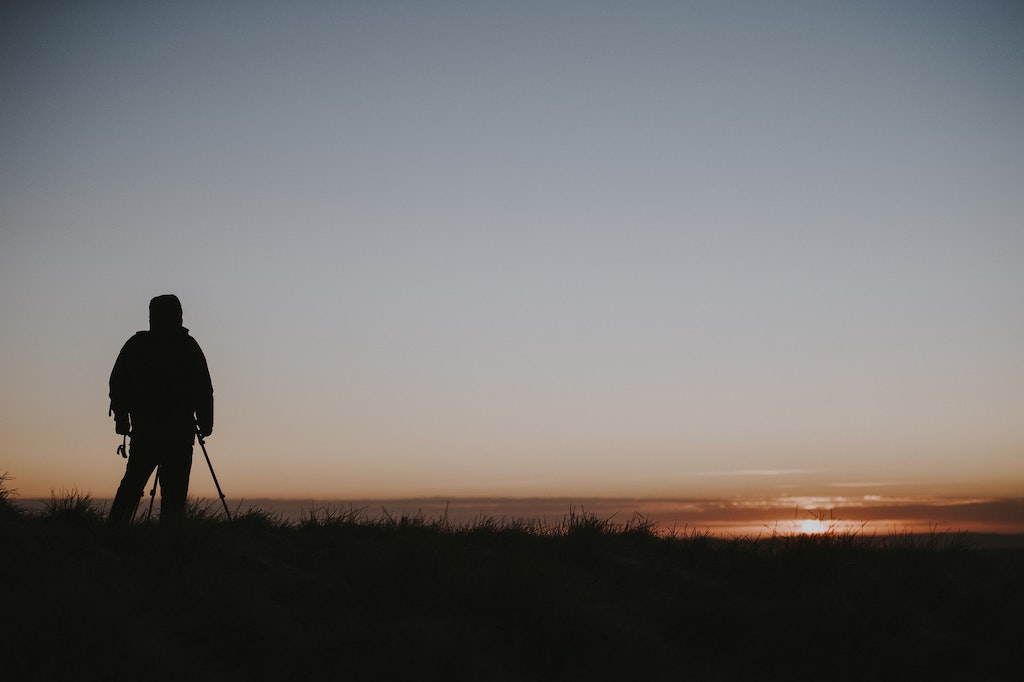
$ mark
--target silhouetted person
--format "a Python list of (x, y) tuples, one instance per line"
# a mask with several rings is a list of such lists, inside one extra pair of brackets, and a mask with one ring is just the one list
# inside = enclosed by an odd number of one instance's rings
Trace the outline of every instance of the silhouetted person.
[(205, 357), (199, 345), (182, 325), (182, 309), (179, 299), (173, 295), (161, 295), (152, 299), (149, 305), (150, 331), (139, 331), (125, 343), (114, 365), (110, 378), (110, 412), (115, 416), (115, 433), (131, 436), (130, 454), (125, 472), (111, 507), (109, 519), (111, 524), (128, 523), (143, 494), (146, 483), (155, 468), (159, 466), (159, 481), (161, 492), (161, 522), (183, 518), (185, 510), (196, 426), (205, 438), (213, 432), (213, 388)]

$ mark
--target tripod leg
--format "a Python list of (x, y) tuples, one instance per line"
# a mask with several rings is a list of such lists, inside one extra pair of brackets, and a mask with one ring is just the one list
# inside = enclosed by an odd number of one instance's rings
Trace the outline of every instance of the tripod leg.
[(153, 509), (155, 498), (156, 491), (160, 476), (160, 466), (156, 467), (156, 472), (153, 483), (153, 486), (150, 492), (150, 496), (151, 498), (147, 515), (146, 520), (148, 522), (150, 521)]
[(135, 518), (140, 504), (142, 499), (144, 498), (145, 494), (143, 488), (143, 493), (141, 494), (134, 507), (131, 515), (129, 519), (129, 524), (135, 523)]
[[(128, 523), (131, 524), (135, 522), (141, 503), (145, 496), (145, 488), (143, 487), (140, 493), (139, 497), (136, 501), (129, 518)], [(154, 479), (153, 491), (151, 492), (151, 496), (155, 495), (155, 489), (158, 481)], [(150, 506), (150, 515), (152, 510), (152, 503)], [(156, 471), (159, 471), (157, 467)]]
[(231, 515), (225, 500), (225, 496), (221, 489), (205, 446), (204, 438), (197, 424), (196, 427), (196, 431), (197, 437), (210, 471), (228, 520), (231, 521)]

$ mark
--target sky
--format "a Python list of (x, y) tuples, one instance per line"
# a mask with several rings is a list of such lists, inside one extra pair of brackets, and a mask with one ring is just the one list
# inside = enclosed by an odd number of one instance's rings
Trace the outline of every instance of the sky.
[[(121, 344), (146, 326), (149, 298), (174, 292), (183, 302), (185, 323), (205, 351), (215, 387), (216, 425), (206, 445), (228, 496), (297, 498), (615, 496), (660, 498), (829, 494), (1024, 497), (1024, 7), (1014, 2), (639, 2), (357, 2), (3, 3), (0, 10), (0, 470), (25, 498), (71, 488), (110, 498), (124, 469), (108, 408), (107, 379)], [(197, 447), (192, 491), (207, 496), (213, 489)]]

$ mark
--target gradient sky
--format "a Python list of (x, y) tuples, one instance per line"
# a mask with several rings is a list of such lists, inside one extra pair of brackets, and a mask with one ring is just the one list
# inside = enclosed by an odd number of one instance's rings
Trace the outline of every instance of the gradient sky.
[[(289, 497), (820, 494), (1024, 495), (1024, 6), (1014, 2), (887, 2), (356, 2), (2, 3), (0, 16), (0, 465), (23, 497), (74, 487), (108, 498), (124, 470), (106, 399), (109, 370), (124, 340), (147, 323), (148, 299), (175, 292), (212, 369), (218, 412), (209, 451), (228, 495)], [(196, 495), (212, 489), (200, 457), (192, 475)]]

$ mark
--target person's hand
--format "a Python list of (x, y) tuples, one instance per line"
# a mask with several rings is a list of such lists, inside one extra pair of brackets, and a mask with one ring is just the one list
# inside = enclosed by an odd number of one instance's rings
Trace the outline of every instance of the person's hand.
[(116, 434), (125, 436), (130, 435), (131, 431), (130, 421), (126, 418), (122, 419), (115, 419), (115, 430)]
[(198, 429), (199, 436), (204, 439), (208, 437), (212, 434), (212, 426), (204, 426), (200, 425)]

